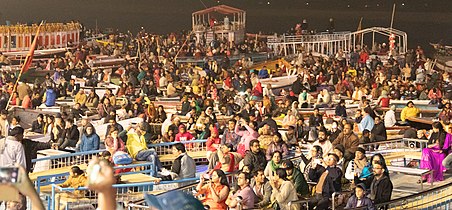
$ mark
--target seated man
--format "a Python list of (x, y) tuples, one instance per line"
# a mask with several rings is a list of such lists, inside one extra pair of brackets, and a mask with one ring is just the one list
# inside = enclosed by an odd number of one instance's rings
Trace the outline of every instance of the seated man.
[(344, 127), (343, 132), (339, 134), (339, 136), (332, 142), (333, 146), (335, 146), (341, 144), (346, 149), (344, 155), (345, 160), (350, 160), (354, 158), (354, 154), (359, 145), (359, 141), (358, 136), (353, 133), (351, 124), (348, 123), (344, 125)]
[(255, 200), (256, 195), (255, 194), (253, 190), (250, 186), (251, 179), (251, 175), (248, 173), (244, 172), (240, 172), (238, 175), (237, 180), (238, 188), (237, 192), (233, 193), (231, 192), (228, 197), (226, 201), (226, 206), (227, 204), (230, 210), (239, 209), (250, 209), (254, 208)]
[(310, 170), (308, 175), (310, 180), (318, 180), (316, 188), (315, 196), (311, 200), (309, 206), (312, 208), (316, 206), (316, 209), (327, 209), (330, 204), (330, 197), (331, 199), (334, 192), (341, 192), (341, 179), (343, 174), (341, 169), (336, 166), (337, 162), (339, 161), (339, 157), (335, 154), (331, 153), (328, 157), (326, 161), (327, 168), (322, 166), (315, 163), (310, 166), (315, 170)]
[(272, 192), (272, 188), (270, 183), (266, 178), (263, 169), (258, 169), (254, 174), (254, 179), (251, 180), (251, 187), (253, 190), (256, 196), (256, 206), (259, 208), (266, 208), (270, 205), (271, 201), (270, 200)]
[(250, 141), (250, 151), (247, 151), (247, 152), (244, 158), (243, 164), (246, 165), (251, 165), (253, 169), (251, 173), (257, 173), (255, 172), (259, 169), (263, 169), (262, 170), (266, 167), (267, 163), (265, 152), (260, 148), (260, 144), (258, 140), (255, 139)]
[(131, 156), (133, 158), (139, 161), (150, 161), (155, 163), (157, 170), (151, 175), (155, 176), (162, 167), (161, 163), (155, 150), (156, 149), (148, 149), (145, 138), (144, 136), (146, 132), (142, 130), (144, 122), (139, 125), (135, 127), (135, 131), (129, 132), (133, 127), (130, 126), (120, 134), (121, 139), (127, 139), (126, 143), (126, 147), (128, 152)]
[(171, 176), (173, 180), (188, 178), (192, 178), (195, 177), (196, 170), (196, 166), (195, 162), (192, 157), (191, 157), (186, 153), (185, 146), (181, 143), (177, 143), (172, 146), (172, 153), (178, 157), (175, 159), (171, 168)]

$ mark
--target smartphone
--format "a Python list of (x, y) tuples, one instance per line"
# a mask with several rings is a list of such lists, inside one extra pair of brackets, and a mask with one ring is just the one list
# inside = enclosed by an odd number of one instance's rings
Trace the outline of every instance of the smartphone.
[(210, 179), (210, 175), (209, 174), (205, 174), (204, 173), (203, 178), (207, 180)]
[(16, 183), (18, 182), (19, 168), (15, 167), (1, 167), (0, 170), (0, 183)]

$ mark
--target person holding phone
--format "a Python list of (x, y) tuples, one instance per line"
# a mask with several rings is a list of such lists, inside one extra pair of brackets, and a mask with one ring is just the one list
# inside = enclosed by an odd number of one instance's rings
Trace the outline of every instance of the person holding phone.
[(205, 199), (201, 201), (205, 205), (209, 206), (213, 210), (225, 210), (229, 207), (225, 203), (229, 193), (229, 185), (225, 173), (219, 169), (215, 169), (211, 174), (209, 183), (206, 183), (204, 176), (201, 176), (200, 181), (196, 189), (198, 191), (198, 195), (201, 194), (205, 194)]
[[(11, 180), (12, 176), (7, 183), (0, 182), (0, 191), (5, 192), (9, 195), (15, 191), (20, 193), (18, 201), (7, 201), (7, 199), (3, 198), (4, 194), (0, 194), (0, 206), (3, 200), (5, 203), (6, 209), (26, 209), (26, 197), (30, 198), (32, 209), (35, 210), (45, 210), (44, 206), (38, 194), (35, 189), (34, 185), (29, 178), (28, 174), (23, 166), (17, 165), (13, 167), (8, 167), (8, 169), (15, 171), (15, 178)], [(0, 170), (4, 170), (3, 166), (1, 166)]]

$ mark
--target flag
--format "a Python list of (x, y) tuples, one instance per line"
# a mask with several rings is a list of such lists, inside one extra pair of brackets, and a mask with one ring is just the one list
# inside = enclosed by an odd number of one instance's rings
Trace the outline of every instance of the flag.
[(35, 37), (33, 41), (29, 51), (27, 55), (26, 56), (24, 63), (22, 66), (21, 71), (21, 73), (23, 73), (27, 72), (32, 62), (35, 49), (37, 44), (37, 40), (39, 36), (40, 31), (40, 27), (41, 27), (43, 23), (41, 22), (42, 23), (38, 26)]
[[(361, 17), (357, 30), (357, 31), (361, 31), (362, 29), (362, 23), (363, 17)], [(361, 33), (359, 33), (358, 35), (357, 33), (356, 40), (359, 42), (357, 43), (361, 43), (361, 39), (363, 38)], [(363, 47), (362, 45), (361, 47)]]

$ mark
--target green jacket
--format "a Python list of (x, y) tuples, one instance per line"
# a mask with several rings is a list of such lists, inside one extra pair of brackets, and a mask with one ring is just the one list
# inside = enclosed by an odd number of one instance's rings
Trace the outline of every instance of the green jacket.
[(298, 168), (294, 168), (291, 176), (288, 176), (288, 179), (293, 183), (295, 188), (298, 195), (304, 196), (309, 194), (309, 188), (306, 180), (305, 179), (305, 178)]

